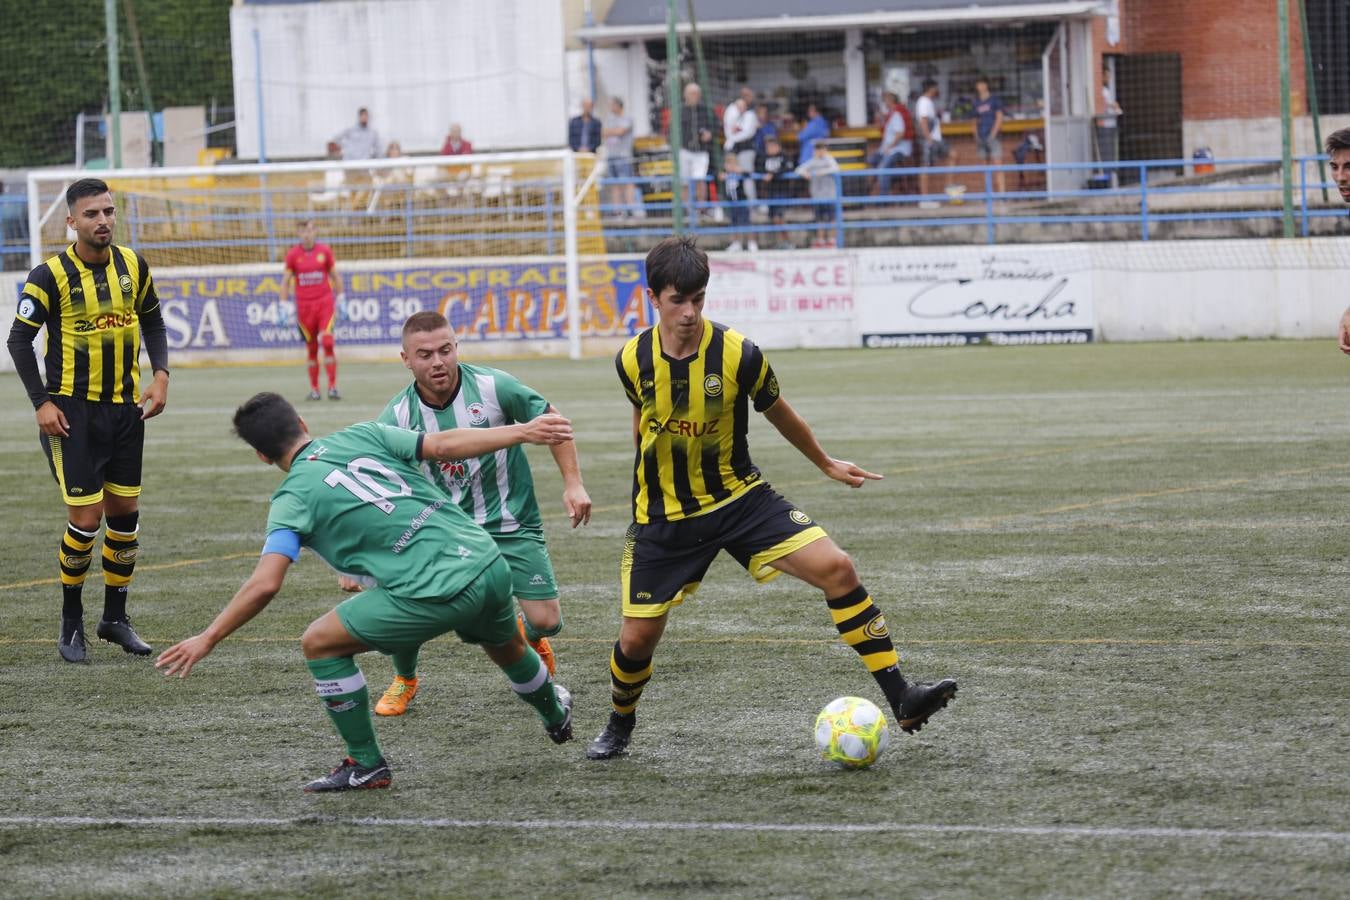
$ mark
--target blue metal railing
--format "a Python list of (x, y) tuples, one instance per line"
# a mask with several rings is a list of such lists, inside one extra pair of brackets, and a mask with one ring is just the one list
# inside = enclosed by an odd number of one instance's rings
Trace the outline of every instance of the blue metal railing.
[[(691, 233), (714, 235), (792, 233), (816, 228), (816, 224), (791, 215), (793, 210), (826, 202), (834, 208), (831, 223), (835, 246), (845, 246), (848, 231), (982, 225), (986, 243), (997, 244), (1000, 226), (1042, 224), (1134, 223), (1136, 238), (1149, 241), (1158, 223), (1266, 220), (1283, 218), (1279, 158), (1254, 157), (1219, 160), (1174, 159), (1141, 161), (981, 166), (910, 167), (843, 171), (836, 175), (836, 196), (828, 201), (801, 199), (724, 202), (694, 200), (696, 185), (686, 185), (686, 220)], [(1322, 156), (1295, 156), (1296, 223), (1299, 236), (1310, 236), (1314, 219), (1346, 216), (1334, 183), (1321, 181), (1315, 166)], [(946, 193), (870, 195), (865, 188), (879, 178), (914, 179), (924, 175), (942, 182), (953, 176), (973, 176), (984, 185), (980, 192), (961, 192), (955, 199)], [(728, 225), (725, 221), (733, 209), (778, 209), (794, 221), (777, 224)], [(996, 172), (1045, 180), (1047, 187), (996, 192), (993, 187)], [(1193, 169), (1198, 165), (1237, 170), (1225, 179), (1224, 174), (1160, 182), (1159, 174)], [(668, 187), (670, 178), (639, 177), (602, 179), (601, 186), (628, 184)], [(665, 232), (631, 221), (619, 224), (626, 233), (651, 237)], [(634, 204), (601, 204), (602, 217), (620, 217), (635, 210)], [(648, 215), (669, 216), (672, 202), (665, 200), (643, 206)], [(1199, 198), (1192, 208), (1180, 209), (1168, 200), (1187, 194)], [(1077, 181), (1082, 187), (1048, 188), (1052, 180)], [(1311, 195), (1329, 189), (1332, 199), (1319, 206)], [(1268, 174), (1270, 181), (1233, 183), (1231, 177), (1260, 178)], [(1097, 186), (1086, 183), (1091, 175), (1105, 176)], [(1253, 195), (1252, 203), (1233, 203), (1244, 195)], [(1213, 203), (1219, 197), (1227, 198), (1228, 206)], [(787, 176), (800, 186), (801, 178)]]
[[(800, 246), (803, 239), (831, 247), (846, 247), (849, 237), (889, 229), (903, 236), (908, 229), (975, 228), (987, 244), (1026, 239), (1014, 226), (1106, 224), (1124, 226), (1129, 238), (1151, 240), (1162, 223), (1259, 222), (1283, 217), (1279, 159), (1256, 157), (1224, 160), (1157, 160), (1124, 162), (864, 169), (837, 172), (833, 198), (809, 198), (804, 180), (787, 174), (775, 190), (761, 175), (754, 178), (761, 196), (731, 203), (696, 199), (696, 184), (685, 185), (688, 231), (710, 237)], [(475, 254), (558, 253), (563, 243), (563, 202), (561, 182), (532, 177), (492, 196), (464, 190), (463, 183), (382, 185), (373, 200), (371, 185), (351, 187), (351, 198), (314, 207), (310, 187), (273, 187), (260, 207), (257, 187), (214, 187), (200, 202), (148, 203), (133, 196), (126, 206), (128, 238), (142, 252), (196, 248), (241, 248), (257, 259), (274, 259), (300, 219), (316, 217), (328, 244), (352, 248), (398, 244), (404, 257), (433, 254), (458, 245)], [(655, 239), (670, 233), (670, 175), (641, 175), (598, 179), (598, 215), (581, 217), (579, 239), (603, 239), (612, 252), (627, 238)], [(1309, 237), (1318, 220), (1347, 214), (1334, 184), (1322, 181), (1316, 165), (1322, 156), (1295, 157), (1295, 231)], [(0, 194), (0, 265), (11, 270), (28, 267), (26, 196)], [(957, 179), (967, 186), (965, 193), (870, 193), (877, 178), (886, 175), (892, 185), (915, 184), (923, 174), (933, 186)], [(1008, 181), (1043, 183), (1047, 186), (994, 191), (996, 174)], [(611, 202), (626, 184), (637, 186), (636, 202)], [(1176, 177), (1199, 165), (1213, 167), (1214, 175)], [(667, 199), (641, 200), (644, 194), (664, 190)]]

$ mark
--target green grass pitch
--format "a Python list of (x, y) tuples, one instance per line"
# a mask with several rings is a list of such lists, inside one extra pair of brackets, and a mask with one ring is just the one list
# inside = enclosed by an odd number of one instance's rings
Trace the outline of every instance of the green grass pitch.
[[(808, 418), (828, 451), (887, 476), (855, 492), (823, 478), (756, 416), (751, 451), (770, 482), (824, 525), (853, 558), (887, 618), (910, 676), (959, 678), (960, 697), (915, 737), (896, 732), (889, 752), (866, 772), (833, 771), (815, 758), (810, 727), (820, 706), (842, 693), (882, 699), (856, 657), (837, 640), (819, 595), (786, 578), (761, 587), (723, 557), (693, 601), (674, 612), (628, 757), (600, 765), (582, 756), (608, 711), (607, 651), (618, 629), (617, 568), (631, 481), (630, 414), (609, 360), (505, 362), (573, 418), (595, 517), (590, 527), (567, 531), (557, 473), (545, 449), (530, 449), (564, 600), (559, 679), (575, 693), (577, 742), (557, 748), (480, 651), (443, 638), (423, 651), (424, 690), (406, 717), (376, 724), (396, 776), (391, 790), (313, 798), (298, 788), (342, 755), (298, 653), (303, 627), (341, 598), (325, 565), (306, 554), (271, 607), (179, 683), (100, 641), (82, 668), (58, 660), (55, 552), (63, 515), (16, 378), (0, 379), (5, 542), (0, 547), (0, 882), (7, 895), (738, 897), (1343, 896), (1350, 881), (1350, 502), (1350, 363), (1327, 341), (954, 350), (770, 353), (787, 398)], [(252, 569), (276, 472), (228, 432), (233, 407), (259, 389), (303, 397), (305, 376), (296, 367), (176, 370), (167, 412), (148, 427), (141, 558), (129, 606), (139, 631), (159, 649), (202, 628)], [(316, 434), (374, 416), (407, 374), (395, 363), (342, 367), (345, 401), (298, 405)], [(387, 659), (360, 658), (375, 693), (391, 676)], [(91, 635), (102, 592), (96, 563), (86, 593)]]

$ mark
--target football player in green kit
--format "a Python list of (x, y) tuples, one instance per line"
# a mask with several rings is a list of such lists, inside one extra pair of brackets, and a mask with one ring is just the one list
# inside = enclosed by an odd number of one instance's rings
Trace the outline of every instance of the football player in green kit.
[(571, 424), (561, 416), (545, 413), (528, 422), (487, 429), (468, 428), (424, 434), (370, 422), (354, 425), (326, 437), (312, 438), (294, 408), (277, 393), (260, 393), (237, 408), (233, 430), (253, 447), (262, 461), (287, 473), (270, 500), (266, 543), (253, 573), (206, 630), (167, 649), (155, 663), (168, 675), (183, 677), (222, 640), (255, 617), (281, 589), (287, 571), (305, 545), (336, 569), (361, 579), (367, 588), (313, 621), (301, 638), (302, 651), (327, 712), (346, 745), (347, 755), (332, 772), (305, 785), (306, 792), (388, 787), (392, 774), (376, 740), (367, 686), (353, 655), (371, 650), (391, 654), (405, 652), (451, 630), (466, 642), (479, 643), (506, 675), (516, 693), (539, 713), (550, 739), (561, 744), (572, 737), (571, 695), (554, 684), (544, 664), (518, 633), (512, 597), (512, 573), (492, 538), (422, 474), (422, 461), (464, 459), (524, 442), (551, 445), (571, 441)]
[[(427, 478), (447, 492), (468, 515), (491, 535), (512, 570), (515, 595), (521, 608), (520, 629), (553, 675), (557, 675), (555, 657), (548, 639), (563, 628), (558, 588), (548, 551), (528, 459), (522, 447), (517, 445), (475, 457), (422, 464)], [(414, 381), (392, 398), (377, 421), (421, 432), (436, 432), (458, 428), (488, 428), (528, 421), (545, 412), (558, 412), (543, 396), (500, 369), (462, 363), (458, 357), (458, 341), (447, 320), (439, 313), (424, 310), (409, 317), (402, 330), (402, 358)], [(563, 503), (573, 529), (589, 521), (592, 504), (582, 482), (575, 444), (570, 441), (549, 445), (563, 482)], [(417, 648), (392, 656), (395, 677), (376, 705), (375, 713), (385, 716), (403, 715), (418, 689)], [(343, 587), (351, 591), (357, 586), (344, 580)]]

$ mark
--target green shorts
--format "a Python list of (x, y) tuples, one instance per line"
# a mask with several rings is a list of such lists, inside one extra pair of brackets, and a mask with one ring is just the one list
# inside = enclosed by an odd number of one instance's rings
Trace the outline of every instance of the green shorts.
[(524, 600), (550, 600), (558, 597), (558, 590), (555, 576), (544, 537), (541, 531), (522, 531), (506, 534), (492, 533), (491, 535), (511, 569), (515, 597)]
[(365, 590), (339, 604), (336, 612), (345, 629), (354, 637), (375, 650), (386, 653), (412, 649), (452, 630), (465, 642), (498, 645), (508, 643), (518, 631), (511, 589), (511, 570), (503, 558), (497, 558), (462, 591), (453, 597), (441, 599), (411, 599), (395, 596), (378, 587)]

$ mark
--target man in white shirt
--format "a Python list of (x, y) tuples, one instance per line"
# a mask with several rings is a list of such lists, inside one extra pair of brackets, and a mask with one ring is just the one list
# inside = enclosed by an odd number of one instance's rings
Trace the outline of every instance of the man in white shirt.
[[(913, 142), (906, 129), (905, 118), (898, 95), (888, 91), (883, 94), (884, 114), (881, 144), (872, 161), (873, 168), (884, 169), (904, 166), (910, 163), (913, 151)], [(890, 191), (890, 176), (882, 174), (878, 180), (878, 193), (883, 196), (888, 195)]]
[[(924, 81), (921, 95), (915, 105), (915, 125), (920, 141), (920, 162), (924, 169), (920, 173), (920, 194), (929, 195), (929, 178), (927, 169), (942, 161), (949, 167), (954, 161), (949, 147), (942, 139), (940, 119), (935, 101), (939, 94), (937, 82), (931, 78)], [(923, 208), (936, 208), (939, 204), (932, 200), (922, 200), (919, 205)]]
[[(741, 88), (740, 97), (728, 104), (723, 120), (725, 137), (724, 150), (729, 154), (735, 154), (740, 173), (753, 173), (755, 168), (755, 157), (754, 138), (761, 126), (754, 106), (754, 91), (747, 86)], [(746, 200), (754, 200), (757, 195), (754, 180), (746, 179), (743, 186)]]

